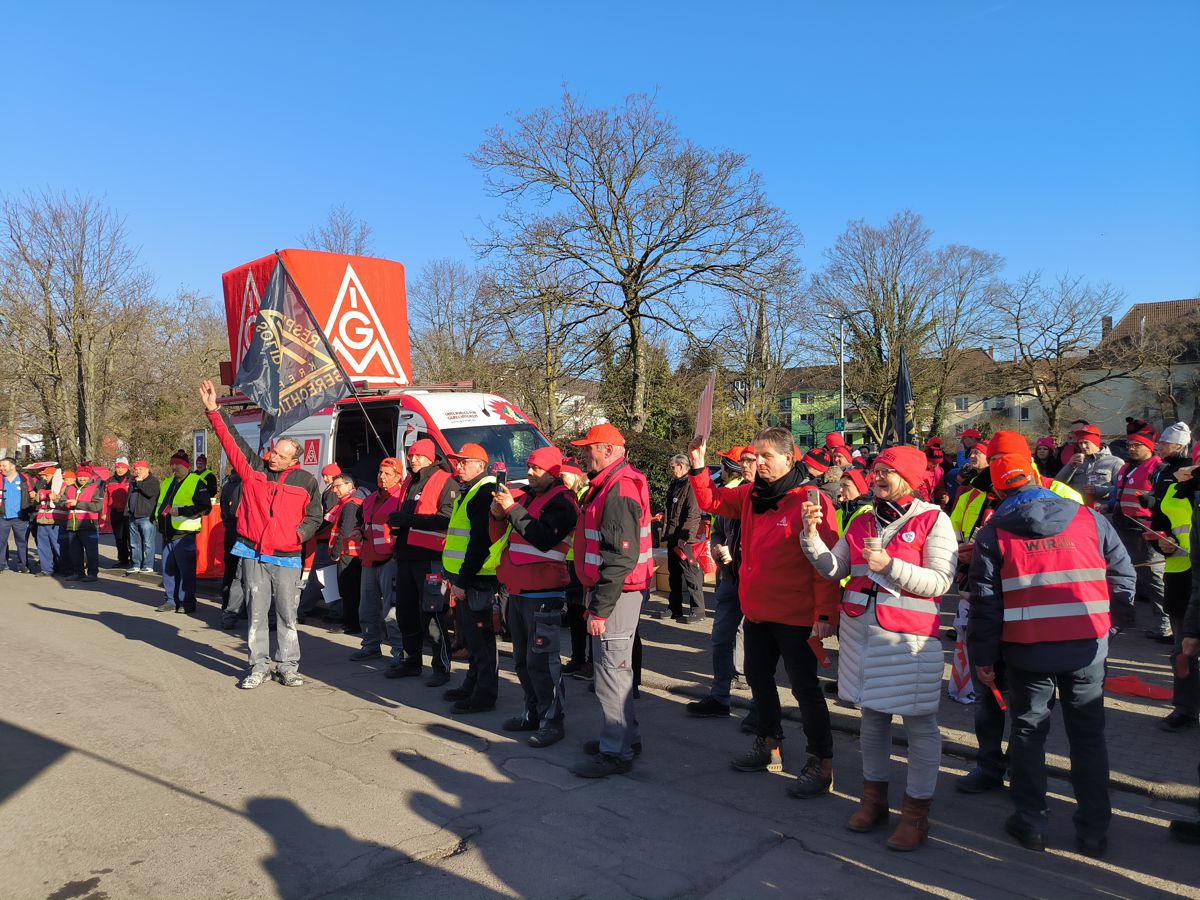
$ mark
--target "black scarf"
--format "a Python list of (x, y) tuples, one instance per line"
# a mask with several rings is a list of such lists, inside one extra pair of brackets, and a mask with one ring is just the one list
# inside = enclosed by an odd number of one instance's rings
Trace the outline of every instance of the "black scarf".
[(876, 499), (875, 504), (875, 514), (877, 522), (881, 529), (896, 521), (907, 513), (909, 507), (915, 498), (913, 494), (909, 494), (897, 501), (891, 501)]
[(750, 495), (752, 510), (754, 514), (762, 514), (768, 511), (777, 509), (784, 495), (803, 484), (806, 479), (805, 475), (797, 468), (793, 467), (788, 473), (777, 480), (772, 482), (767, 482), (756, 475)]

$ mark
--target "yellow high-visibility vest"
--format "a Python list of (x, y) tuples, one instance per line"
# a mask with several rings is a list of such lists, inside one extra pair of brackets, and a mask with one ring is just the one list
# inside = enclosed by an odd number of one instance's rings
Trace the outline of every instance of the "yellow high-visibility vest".
[[(176, 491), (171, 503), (172, 513), (170, 520), (173, 530), (180, 533), (197, 532), (201, 531), (202, 516), (196, 516), (184, 517), (175, 515), (174, 510), (179, 507), (193, 505), (194, 493), (201, 480), (199, 476), (193, 472), (186, 475)], [(164, 478), (160, 488), (160, 493), (154, 511), (154, 519), (156, 522), (163, 505), (168, 491), (175, 478)]]
[[(495, 476), (489, 475), (480, 479), (465, 494), (461, 494), (455, 499), (452, 514), (450, 518), (442, 559), (443, 570), (457, 575), (461, 570), (469, 543), (471, 526), (467, 510), (470, 501), (484, 485), (496, 484)], [(477, 574), (483, 576), (490, 576), (495, 574), (503, 551), (507, 544), (507, 529), (504, 535), (490, 546), (488, 555)]]

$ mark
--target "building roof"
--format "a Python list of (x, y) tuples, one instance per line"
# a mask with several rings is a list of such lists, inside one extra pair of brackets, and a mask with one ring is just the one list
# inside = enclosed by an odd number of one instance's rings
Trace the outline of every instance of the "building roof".
[(1175, 324), (1188, 317), (1200, 313), (1200, 298), (1196, 298), (1134, 304), (1106, 336), (1105, 341), (1137, 340), (1144, 331), (1155, 330)]

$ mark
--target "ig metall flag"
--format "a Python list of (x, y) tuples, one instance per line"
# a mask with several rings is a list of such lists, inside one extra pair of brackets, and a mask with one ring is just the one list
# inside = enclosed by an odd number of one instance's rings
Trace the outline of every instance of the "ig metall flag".
[(268, 446), (295, 424), (352, 393), (350, 384), (334, 352), (279, 255), (261, 302), (254, 325), (253, 334), (233, 384), (261, 408), (264, 414), (260, 437), (260, 449)]
[(910, 375), (904, 348), (900, 349), (897, 378), (883, 442), (884, 447), (914, 443), (916, 438), (915, 409)]

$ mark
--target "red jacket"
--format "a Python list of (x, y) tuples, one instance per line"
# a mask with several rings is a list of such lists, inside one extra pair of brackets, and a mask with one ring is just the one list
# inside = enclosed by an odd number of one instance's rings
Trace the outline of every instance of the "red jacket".
[(315, 478), (297, 465), (281, 472), (269, 471), (259, 455), (254, 453), (240, 436), (231, 430), (221, 411), (208, 412), (208, 418), (228, 458), (242, 481), (242, 496), (237, 513), (237, 535), (242, 542), (264, 556), (302, 556), (304, 543), (315, 535), (323, 521), (323, 510)]
[[(799, 540), (803, 527), (801, 507), (812, 484), (806, 484), (786, 493), (776, 509), (760, 514), (754, 513), (751, 504), (752, 482), (730, 488), (715, 487), (708, 472), (690, 476), (699, 504), (706, 512), (741, 521), (741, 566), (739, 570), (739, 597), (743, 613), (752, 623), (768, 622), (807, 627), (819, 619), (837, 623), (841, 585), (819, 577), (802, 551)], [(832, 547), (838, 540), (836, 510), (827, 493), (817, 490), (819, 502), (824, 518), (818, 530), (826, 545)]]

